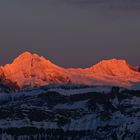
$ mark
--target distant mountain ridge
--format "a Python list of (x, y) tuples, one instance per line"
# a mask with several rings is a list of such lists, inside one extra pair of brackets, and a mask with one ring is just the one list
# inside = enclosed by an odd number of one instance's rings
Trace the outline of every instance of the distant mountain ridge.
[(110, 59), (112, 60), (104, 60), (95, 65), (92, 66), (88, 68), (83, 69), (81, 68), (64, 68), (54, 64), (50, 61), (41, 56), (41, 58), (39, 55), (30, 53), (31, 52), (25, 52), (20, 55), (10, 64), (6, 64), (5, 66), (1, 66), (0, 69), (0, 79), (1, 83), (6, 85), (11, 86), (17, 89), (22, 89), (30, 87), (36, 87), (43, 86), (51, 84), (75, 84), (96, 85), (109, 85), (125, 87), (129, 88), (133, 86), (133, 83), (139, 83), (140, 81), (140, 73), (137, 68), (130, 65), (124, 60)]

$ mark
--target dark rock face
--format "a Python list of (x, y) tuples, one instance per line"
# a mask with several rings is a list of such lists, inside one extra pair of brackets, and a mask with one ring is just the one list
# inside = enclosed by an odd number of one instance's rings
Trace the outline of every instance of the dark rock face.
[(51, 91), (45, 90), (40, 94), (34, 94), (36, 95), (25, 93), (18, 93), (17, 92), (18, 96), (7, 94), (6, 102), (0, 101), (1, 104), (0, 109), (0, 138), (11, 140), (17, 139), (18, 140), (22, 139), (35, 140), (54, 140), (58, 139), (63, 140), (113, 140), (139, 140), (140, 138), (140, 94), (139, 96), (140, 91), (120, 90), (121, 88), (113, 87), (111, 91), (107, 93), (101, 92), (91, 92), (79, 93), (71, 95), (61, 94), (56, 91)]
[(4, 74), (5, 73), (0, 72), (2, 73), (0, 76), (0, 93), (6, 92), (7, 93), (14, 92), (20, 90), (20, 88), (16, 82), (12, 82), (11, 80), (7, 79), (6, 78)]
[(20, 88), (17, 84), (10, 81), (6, 81), (6, 83), (0, 83), (0, 92), (4, 92), (9, 93), (13, 92), (21, 90), (20, 89)]

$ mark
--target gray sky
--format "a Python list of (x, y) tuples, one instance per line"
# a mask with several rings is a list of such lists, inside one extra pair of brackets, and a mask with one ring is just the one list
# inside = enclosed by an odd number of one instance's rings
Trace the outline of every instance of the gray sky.
[(140, 4), (139, 0), (12, 0), (1, 0), (0, 3), (0, 64), (3, 64), (11, 62), (11, 60), (24, 51), (29, 51), (37, 53), (44, 56), (60, 66), (69, 67), (87, 67), (94, 64), (103, 59), (117, 58), (126, 59), (130, 64), (135, 65), (140, 65)]

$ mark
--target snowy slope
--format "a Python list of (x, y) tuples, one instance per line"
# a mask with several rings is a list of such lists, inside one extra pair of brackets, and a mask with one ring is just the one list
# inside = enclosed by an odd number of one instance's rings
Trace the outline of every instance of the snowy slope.
[[(130, 88), (134, 85), (136, 84), (134, 83), (139, 83), (140, 81), (140, 74), (135, 68), (131, 66), (124, 60), (110, 59), (112, 60), (104, 60), (93, 66), (85, 69), (69, 69), (69, 70), (72, 74), (72, 81), (75, 83), (82, 83), (82, 84), (86, 83), (90, 85), (113, 85), (125, 87)], [(83, 76), (84, 74), (84, 78)], [(133, 85), (132, 83), (133, 81)]]
[(36, 54), (32, 54), (28, 52), (25, 52), (15, 59), (12, 64), (8, 64), (1, 68), (6, 78), (7, 79), (17, 84), (20, 88), (33, 87), (47, 85), (52, 83), (55, 84), (59, 84), (63, 83), (63, 84), (71, 82), (66, 71), (62, 68), (52, 63), (48, 60), (47, 61), (44, 57), (40, 57)]
[[(71, 89), (65, 88), (62, 93), (62, 89), (58, 88), (53, 91), (53, 89), (37, 88), (33, 90), (20, 91), (20, 92), (13, 94), (0, 94), (0, 137), (3, 137), (3, 140), (8, 139), (6, 140), (17, 139), (30, 139), (34, 137), (35, 140), (42, 139), (45, 137), (49, 140), (61, 138), (61, 140), (72, 140), (74, 136), (75, 140), (98, 140), (102, 139), (107, 140), (111, 140), (116, 138), (116, 140), (139, 140), (140, 134), (140, 100), (139, 91), (135, 91), (123, 89), (121, 89), (114, 87), (103, 87), (102, 90), (96, 90), (101, 88), (96, 87), (88, 89), (90, 88), (76, 89)], [(73, 94), (64, 94), (66, 91)]]
[(14, 89), (23, 89), (31, 87), (36, 87), (53, 84), (73, 84), (96, 85), (111, 85), (130, 88), (134, 86), (135, 84), (140, 83), (140, 72), (137, 71), (135, 67), (130, 66), (125, 60), (118, 60), (114, 59), (108, 60), (104, 60), (93, 66), (88, 68), (83, 69), (79, 68), (71, 68), (69, 69), (63, 68), (54, 64), (50, 61), (46, 59), (43, 57), (38, 56), (37, 54), (33, 54), (29, 52), (25, 52), (19, 56), (10, 64), (5, 65), (0, 67), (0, 82), (6, 86), (8, 86)]

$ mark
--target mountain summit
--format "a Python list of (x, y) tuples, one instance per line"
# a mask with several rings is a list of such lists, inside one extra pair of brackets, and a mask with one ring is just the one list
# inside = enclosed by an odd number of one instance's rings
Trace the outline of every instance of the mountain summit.
[(134, 73), (135, 68), (129, 65), (126, 61), (127, 60), (122, 60), (113, 59), (109, 60), (104, 60), (100, 62), (92, 67), (91, 68), (93, 72), (98, 73), (106, 74), (112, 76), (110, 75), (115, 76), (128, 76)]
[(71, 82), (65, 71), (66, 70), (54, 64), (48, 60), (43, 57), (38, 56), (37, 54), (33, 54), (29, 52), (24, 52), (24, 53), (17, 57), (12, 63), (13, 64), (8, 64), (4, 66), (1, 68), (4, 74), (5, 78), (15, 83), (21, 88), (31, 87), (40, 86), (51, 84), (63, 84)]
[(71, 84), (69, 83), (75, 84), (96, 85), (112, 85), (126, 87), (131, 87), (132, 83), (139, 82), (140, 82), (140, 73), (137, 71), (124, 60), (110, 59), (112, 60), (104, 60), (93, 66), (85, 69), (77, 68), (79, 69), (66, 69), (61, 67), (54, 64), (50, 61), (41, 56), (41, 58), (39, 55), (30, 53), (31, 52), (25, 52), (20, 55), (10, 64), (5, 65), (0, 67), (0, 76), (1, 82), (10, 85), (14, 85), (20, 89), (30, 87), (37, 87), (52, 84)]

